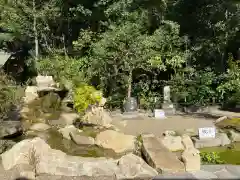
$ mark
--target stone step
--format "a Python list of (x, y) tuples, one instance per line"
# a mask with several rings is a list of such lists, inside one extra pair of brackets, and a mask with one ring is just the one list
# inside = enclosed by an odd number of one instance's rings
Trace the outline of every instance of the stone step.
[(143, 143), (142, 152), (145, 157), (148, 164), (154, 168), (160, 173), (165, 173), (172, 172), (170, 173), (180, 172), (184, 172), (185, 170), (184, 164), (180, 161), (176, 155), (170, 151), (155, 137), (151, 135), (145, 135), (142, 137)]

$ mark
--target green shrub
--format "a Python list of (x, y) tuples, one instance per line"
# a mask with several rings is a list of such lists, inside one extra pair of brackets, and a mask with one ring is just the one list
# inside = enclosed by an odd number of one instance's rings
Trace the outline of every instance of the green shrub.
[(48, 56), (39, 60), (37, 63), (37, 69), (39, 73), (39, 74), (53, 76), (54, 79), (62, 85), (63, 83), (64, 85), (66, 81), (72, 82), (74, 86), (75, 85), (79, 83), (84, 82), (85, 78), (83, 74), (83, 71), (80, 71), (84, 68), (85, 60), (86, 59), (77, 59), (63, 56), (55, 55), (51, 55), (53, 56)]
[(80, 113), (83, 113), (89, 106), (90, 105), (94, 105), (100, 102), (102, 98), (102, 96), (101, 92), (96, 90), (93, 86), (85, 85), (87, 84), (83, 84), (79, 86), (75, 89), (74, 96), (74, 106), (76, 110)]
[(24, 88), (20, 86), (16, 85), (16, 83), (8, 76), (2, 72), (0, 72), (0, 118), (1, 120), (4, 119), (8, 118), (8, 113), (12, 110), (14, 110), (11, 108), (18, 107), (22, 104), (22, 99), (24, 95)]
[(216, 79), (216, 75), (211, 69), (207, 68), (206, 69), (197, 71), (196, 69), (192, 68), (186, 68), (182, 70), (181, 70), (173, 76), (169, 83), (171, 83), (172, 88), (171, 89), (173, 99), (175, 102), (180, 104), (184, 106), (206, 106), (212, 103), (213, 103), (213, 99), (218, 99), (218, 95), (213, 87)]
[(200, 153), (201, 159), (201, 160), (203, 163), (210, 164), (222, 164), (225, 162), (221, 160), (219, 153), (215, 152), (202, 152)]
[(229, 67), (223, 77), (224, 77), (224, 79), (222, 83), (217, 87), (218, 92), (221, 94), (221, 98), (224, 102), (224, 108), (235, 108), (237, 104), (238, 106), (240, 103), (240, 97), (239, 99), (240, 93), (240, 80), (239, 82), (240, 76), (240, 61), (234, 61), (232, 56), (230, 54), (229, 56), (228, 63)]

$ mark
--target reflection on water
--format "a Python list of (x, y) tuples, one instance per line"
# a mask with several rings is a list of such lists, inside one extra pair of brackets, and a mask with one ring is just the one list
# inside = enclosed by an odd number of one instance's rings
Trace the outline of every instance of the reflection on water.
[(54, 149), (60, 150), (68, 154), (69, 155), (87, 157), (99, 157), (118, 158), (119, 156), (113, 150), (109, 149), (104, 149), (95, 145), (90, 145), (92, 146), (86, 145), (78, 145), (73, 142), (73, 141), (62, 138), (62, 135), (55, 129), (51, 129), (51, 130), (44, 132), (36, 132), (36, 134), (26, 135), (28, 136), (22, 136), (15, 139), (15, 141), (19, 142), (20, 141), (24, 139), (32, 138), (38, 136), (46, 140), (49, 145)]

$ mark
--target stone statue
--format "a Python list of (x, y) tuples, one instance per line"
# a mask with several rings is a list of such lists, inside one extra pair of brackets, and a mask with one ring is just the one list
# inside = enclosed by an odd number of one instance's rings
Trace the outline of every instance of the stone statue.
[(164, 86), (163, 90), (164, 92), (163, 91), (164, 97), (164, 103), (171, 103), (171, 99), (170, 90), (170, 86)]

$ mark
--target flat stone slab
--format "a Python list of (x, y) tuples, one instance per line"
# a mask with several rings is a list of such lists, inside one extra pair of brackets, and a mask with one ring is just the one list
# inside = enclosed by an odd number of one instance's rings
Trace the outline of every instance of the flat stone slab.
[(136, 112), (123, 112), (125, 113), (121, 114), (122, 119), (129, 119), (127, 120), (135, 119), (139, 119), (139, 120), (143, 119), (143, 118), (140, 113)]
[(222, 179), (227, 178), (231, 178), (235, 179), (238, 178), (239, 180), (240, 174), (240, 166), (236, 165), (202, 165), (201, 169), (204, 171), (206, 171), (214, 173), (218, 178)]
[(240, 179), (240, 166), (236, 165), (202, 165), (200, 171), (192, 172), (185, 172), (173, 173), (161, 174), (152, 179), (154, 180), (165, 179)]
[(213, 147), (229, 145), (231, 142), (230, 140), (225, 133), (218, 133), (215, 138), (211, 138), (199, 139), (197, 137), (193, 137), (192, 139), (194, 143), (195, 147), (195, 148), (199, 149), (197, 148)]
[(193, 174), (187, 172), (183, 172), (181, 173), (177, 173), (161, 174), (152, 179), (154, 180), (167, 179), (172, 179), (170, 180), (175, 179), (198, 179), (192, 175)]
[(202, 165), (200, 171), (192, 172), (173, 173), (161, 174), (152, 179), (154, 180), (167, 179), (240, 179), (240, 166), (236, 165)]
[(180, 161), (176, 155), (168, 150), (156, 137), (147, 135), (145, 136), (143, 136), (143, 144), (142, 151), (145, 156), (147, 161), (149, 165), (156, 169), (159, 173), (176, 172), (181, 172), (185, 171), (185, 169), (184, 164)]

